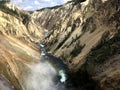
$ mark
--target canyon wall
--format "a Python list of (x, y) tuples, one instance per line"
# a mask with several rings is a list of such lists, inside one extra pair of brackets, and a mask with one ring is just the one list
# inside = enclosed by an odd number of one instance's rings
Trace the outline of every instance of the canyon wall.
[[(62, 59), (68, 66), (72, 74), (71, 78), (76, 85), (81, 87), (78, 89), (85, 88), (85, 90), (90, 89), (91, 85), (91, 80), (96, 83), (93, 85), (96, 90), (119, 90), (120, 88), (119, 84), (120, 80), (120, 54), (119, 56), (120, 50), (120, 1), (118, 0), (74, 0), (76, 2), (70, 1), (63, 5), (52, 7), (45, 8), (36, 11), (31, 14), (27, 12), (16, 7), (15, 7), (14, 11), (11, 7), (12, 4), (0, 5), (0, 59), (0, 75), (8, 79), (9, 82), (14, 86), (15, 90), (25, 90), (24, 83), (28, 73), (30, 69), (29, 64), (35, 63), (39, 61), (40, 57), (39, 48), (37, 44), (40, 40), (44, 38), (47, 48), (48, 52)], [(90, 80), (86, 80), (89, 79), (90, 77)]]
[[(64, 60), (64, 61), (69, 67), (71, 71), (75, 71), (77, 72), (81, 71), (81, 68), (84, 68), (84, 72), (85, 70), (98, 84), (99, 89), (104, 90), (108, 90), (119, 89), (120, 72), (118, 68), (120, 63), (119, 60), (119, 39), (120, 19), (120, 5), (119, 7), (120, 2), (119, 0), (113, 1), (115, 0), (83, 0), (82, 2), (78, 0), (75, 0), (78, 2), (74, 2), (70, 1), (67, 3), (63, 5), (50, 8), (44, 8), (40, 10), (38, 10), (33, 13), (32, 12), (32, 17), (35, 18), (36, 23), (37, 22), (43, 27), (47, 30), (45, 34), (46, 36), (45, 40), (49, 53), (51, 53), (58, 57), (59, 57)], [(112, 83), (113, 79), (115, 81)]]
[(3, 77), (12, 85), (15, 90), (25, 90), (24, 84), (25, 82), (25, 78), (27, 77), (27, 73), (28, 73), (30, 69), (28, 65), (32, 63), (38, 62), (40, 58), (39, 49), (40, 48), (36, 45), (43, 36), (42, 34), (43, 30), (40, 26), (37, 25), (31, 17), (29, 13), (22, 10), (17, 7), (16, 6), (14, 11), (12, 8), (10, 3), (5, 3), (7, 4), (0, 3), (0, 78), (1, 76)]

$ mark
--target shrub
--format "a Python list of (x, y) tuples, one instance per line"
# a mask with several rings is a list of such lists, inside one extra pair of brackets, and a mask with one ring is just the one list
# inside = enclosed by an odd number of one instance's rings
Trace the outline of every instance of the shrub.
[(0, 2), (0, 10), (11, 15), (18, 16), (18, 14), (16, 10), (13, 10), (9, 8), (4, 4), (7, 2)]
[(30, 18), (30, 16), (26, 14), (23, 14), (21, 15), (23, 24), (27, 26), (29, 22)]
[(80, 45), (80, 41), (78, 41), (75, 46), (72, 52), (71, 53), (72, 57), (76, 57), (79, 53), (80, 55), (81, 50), (83, 49), (85, 45)]
[(74, 39), (72, 36), (72, 41), (67, 45), (67, 49), (68, 48), (75, 42), (79, 39), (80, 39), (81, 35), (76, 35), (76, 37)]
[[(64, 39), (61, 41), (55, 50), (55, 51), (61, 47), (70, 36), (72, 34), (73, 30), (71, 30), (71, 31), (66, 34), (68, 35), (65, 35)], [(67, 28), (66, 29), (67, 31)]]
[(90, 63), (91, 62), (97, 65), (98, 64), (100, 64), (107, 60), (108, 60), (109, 57), (115, 55), (116, 54), (120, 54), (120, 30), (118, 30), (118, 31), (113, 38), (112, 38), (108, 40), (103, 41), (94, 48), (93, 48), (89, 54), (88, 53), (87, 59), (87, 63)]
[(81, 2), (87, 1), (85, 0), (71, 0), (73, 1), (75, 5)]

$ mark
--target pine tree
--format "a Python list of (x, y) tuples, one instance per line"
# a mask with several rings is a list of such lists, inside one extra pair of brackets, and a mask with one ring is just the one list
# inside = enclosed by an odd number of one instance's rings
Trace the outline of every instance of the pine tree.
[(0, 0), (0, 2), (10, 2), (10, 0)]
[(78, 3), (86, 1), (87, 0), (71, 0), (75, 3), (73, 4), (78, 4)]

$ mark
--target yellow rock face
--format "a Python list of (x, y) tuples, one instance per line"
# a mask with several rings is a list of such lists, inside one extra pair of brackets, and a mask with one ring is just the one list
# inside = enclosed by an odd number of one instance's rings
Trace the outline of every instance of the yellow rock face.
[[(43, 30), (41, 27), (34, 23), (34, 21), (30, 16), (28, 13), (18, 10), (17, 9), (18, 15), (17, 17), (13, 12), (9, 13), (9, 10), (12, 10), (8, 8), (8, 12), (7, 13), (5, 8), (4, 10), (0, 8), (0, 77), (1, 75), (3, 76), (7, 79), (10, 84), (14, 86), (15, 90), (24, 90), (24, 79), (26, 75), (29, 71), (31, 69), (29, 69), (27, 64), (35, 63), (39, 61), (40, 58), (39, 49), (37, 45), (35, 43), (39, 42), (43, 37), (42, 32), (43, 34)], [(27, 20), (26, 24), (22, 22), (27, 18), (23, 18), (22, 16), (22, 15), (24, 16), (25, 15), (29, 17), (29, 20)]]
[[(75, 5), (74, 6), (72, 2), (70, 2), (64, 5), (58, 7), (50, 8), (43, 9), (34, 13), (33, 14), (32, 16), (38, 20), (41, 25), (47, 29), (51, 34), (47, 37), (46, 38), (46, 42), (51, 53), (52, 53), (58, 57), (62, 58), (70, 68), (70, 69), (74, 71), (80, 69), (81, 66), (86, 62), (86, 58), (90, 52), (92, 48), (96, 47), (101, 40), (105, 40), (114, 37), (115, 33), (117, 33), (118, 27), (120, 30), (120, 17), (119, 19), (120, 13), (120, 1), (118, 0), (117, 1), (113, 0), (86, 0), (85, 2), (79, 3)], [(119, 83), (119, 65), (115, 66), (112, 62), (114, 69), (108, 65), (109, 67), (110, 68), (106, 68), (103, 64), (103, 72), (100, 72), (98, 76), (94, 77), (100, 84), (99, 84), (102, 89), (100, 90), (111, 90), (118, 89), (119, 87), (118, 83)], [(115, 63), (120, 63), (116, 59)], [(84, 46), (82, 49), (80, 48)], [(106, 62), (109, 63), (109, 62), (110, 61)], [(112, 82), (113, 79), (113, 84)]]

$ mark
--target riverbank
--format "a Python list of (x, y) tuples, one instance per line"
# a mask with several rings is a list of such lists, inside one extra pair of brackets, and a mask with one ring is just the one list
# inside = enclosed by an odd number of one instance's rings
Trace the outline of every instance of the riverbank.
[(11, 85), (10, 84), (4, 77), (0, 75), (0, 90), (15, 90), (13, 86)]

